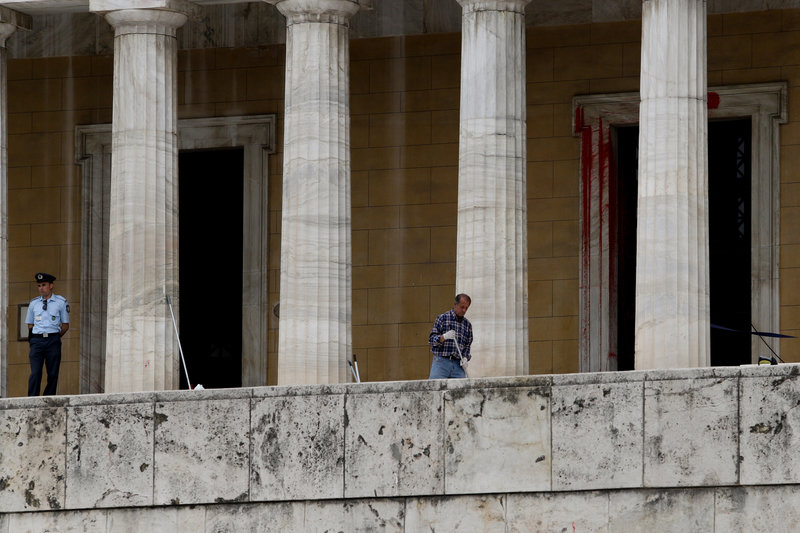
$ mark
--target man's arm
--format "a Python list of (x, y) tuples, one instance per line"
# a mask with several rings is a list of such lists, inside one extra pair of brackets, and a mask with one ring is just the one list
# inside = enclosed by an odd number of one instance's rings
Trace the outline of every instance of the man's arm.
[(439, 317), (438, 316), (433, 325), (433, 327), (429, 336), (429, 344), (432, 346), (438, 346), (443, 343), (442, 332), (441, 333), (442, 325)]
[(60, 335), (61, 336), (62, 336), (66, 333), (69, 328), (69, 323), (62, 323), (60, 327), (61, 328)]

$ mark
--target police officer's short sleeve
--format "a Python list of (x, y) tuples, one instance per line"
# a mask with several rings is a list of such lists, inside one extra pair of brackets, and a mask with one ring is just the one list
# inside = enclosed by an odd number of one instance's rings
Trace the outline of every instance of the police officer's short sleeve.
[(34, 324), (34, 314), (33, 305), (31, 302), (28, 307), (27, 311), (26, 320), (26, 324)]
[(63, 299), (63, 305), (61, 309), (60, 316), (61, 323), (69, 323), (69, 305), (66, 299)]

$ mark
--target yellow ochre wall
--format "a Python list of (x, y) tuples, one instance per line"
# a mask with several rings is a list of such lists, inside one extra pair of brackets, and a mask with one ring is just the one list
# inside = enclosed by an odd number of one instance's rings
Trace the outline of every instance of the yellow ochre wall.
[[(434, 317), (451, 306), (455, 285), (460, 39), (459, 33), (351, 40), (351, 98), (353, 293), (353, 346), (365, 381), (426, 378), (431, 363), (426, 339)], [(531, 373), (565, 373), (578, 371), (579, 140), (572, 135), (572, 99), (574, 95), (639, 90), (640, 26), (638, 22), (531, 28), (527, 32), (529, 307)], [(33, 273), (44, 270), (57, 275), (56, 290), (72, 303), (72, 327), (65, 339), (59, 392), (65, 394), (79, 392), (81, 189), (79, 168), (74, 164), (74, 127), (79, 124), (108, 123), (111, 119), (112, 60), (111, 56), (9, 60), (9, 253), (10, 257), (9, 346), (9, 394), (25, 395), (28, 370), (26, 343), (17, 342), (17, 305), (37, 296)], [(789, 81), (789, 123), (781, 127), (781, 331), (800, 335), (800, 150), (800, 111), (796, 111), (800, 81), (800, 9), (709, 16), (708, 85)], [(278, 151), (269, 161), (270, 257), (269, 304), (279, 302), (280, 229), (284, 71), (284, 46), (259, 48), (191, 50), (179, 53), (179, 118), (190, 118), (275, 113), (278, 117)], [(277, 320), (270, 320), (268, 383), (275, 384), (277, 372)], [(800, 361), (800, 340), (782, 340), (781, 354), (786, 361)]]

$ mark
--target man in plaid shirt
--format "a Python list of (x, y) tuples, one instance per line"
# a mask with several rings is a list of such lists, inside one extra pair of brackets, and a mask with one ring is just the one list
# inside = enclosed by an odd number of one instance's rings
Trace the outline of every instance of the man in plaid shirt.
[(465, 294), (458, 294), (455, 298), (453, 309), (439, 315), (434, 323), (429, 339), (431, 350), (434, 356), (429, 379), (462, 378), (466, 377), (466, 363), (471, 359), (470, 348), (473, 338), (471, 323), (464, 316), (471, 303), (471, 298)]

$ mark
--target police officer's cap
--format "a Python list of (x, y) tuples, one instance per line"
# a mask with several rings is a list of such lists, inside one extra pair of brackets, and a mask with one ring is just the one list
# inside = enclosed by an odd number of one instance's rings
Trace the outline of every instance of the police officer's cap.
[(56, 280), (55, 276), (51, 275), (52, 274), (42, 273), (40, 272), (35, 275), (35, 278), (38, 284), (39, 283), (46, 282), (51, 283), (55, 281)]

